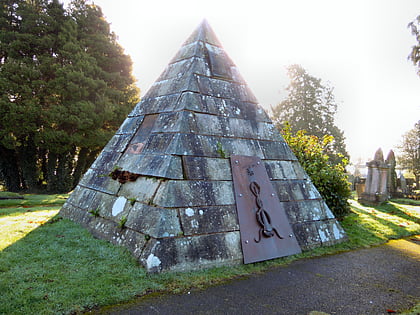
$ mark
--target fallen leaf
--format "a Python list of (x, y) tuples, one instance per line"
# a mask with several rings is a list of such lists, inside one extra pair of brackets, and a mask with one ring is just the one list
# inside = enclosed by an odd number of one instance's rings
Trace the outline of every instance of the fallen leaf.
[(387, 311), (386, 309), (387, 313), (395, 313), (397, 312), (391, 309), (387, 309)]

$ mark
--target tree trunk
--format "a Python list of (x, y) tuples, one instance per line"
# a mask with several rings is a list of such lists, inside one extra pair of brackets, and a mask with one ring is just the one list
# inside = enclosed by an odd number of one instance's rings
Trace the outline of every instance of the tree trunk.
[(46, 166), (47, 168), (47, 190), (50, 192), (54, 192), (57, 185), (56, 166), (57, 168), (57, 154), (50, 152), (48, 154), (48, 158)]
[(31, 191), (36, 191), (38, 187), (39, 170), (37, 164), (37, 149), (34, 143), (33, 135), (29, 135), (25, 140), (21, 141), (22, 145), (18, 149), (18, 155), (19, 163), (21, 168), (23, 179), (25, 184), (25, 188)]
[(78, 154), (77, 159), (77, 163), (73, 174), (73, 178), (72, 189), (74, 189), (79, 182), (86, 169), (87, 159), (88, 159), (88, 155), (91, 151), (89, 149), (84, 147), (85, 148), (81, 148)]
[(22, 188), (22, 179), (20, 171), (17, 163), (17, 159), (16, 152), (13, 150), (8, 149), (1, 145), (0, 146), (0, 172), (4, 181), (5, 186), (7, 191), (14, 192), (19, 192)]

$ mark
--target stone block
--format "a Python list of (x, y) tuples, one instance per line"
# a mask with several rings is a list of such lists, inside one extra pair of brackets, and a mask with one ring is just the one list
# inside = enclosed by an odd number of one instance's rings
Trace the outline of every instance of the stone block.
[(255, 156), (263, 158), (263, 154), (256, 140), (248, 139), (223, 138), (222, 138), (220, 140), (222, 149), (227, 157), (231, 155), (236, 155)]
[(94, 237), (101, 239), (104, 239), (116, 245), (124, 246), (130, 250), (137, 259), (139, 258), (144, 247), (146, 242), (144, 235), (136, 232), (132, 230), (125, 228), (120, 228), (117, 223), (113, 221), (104, 219), (100, 217), (94, 217), (89, 223), (88, 228)]
[(179, 236), (182, 232), (179, 221), (178, 215), (176, 209), (164, 209), (143, 204), (137, 201), (132, 208), (127, 218), (126, 226), (131, 229), (154, 238), (163, 238)]
[(344, 230), (343, 229), (338, 223), (336, 219), (330, 219), (332, 220), (319, 221), (317, 224), (318, 233), (320, 237), (321, 242), (323, 246), (329, 246), (343, 241), (347, 239), (347, 237)]
[(264, 161), (267, 171), (268, 175), (271, 180), (289, 180), (300, 179), (297, 175), (293, 166), (294, 162), (292, 161), (265, 160), (267, 161)]
[(184, 208), (179, 209), (180, 217), (184, 233), (184, 235), (189, 235), (206, 234), (232, 231), (239, 230), (239, 225), (235, 205), (231, 206), (200, 207)]
[(180, 49), (171, 61), (170, 63), (174, 63), (174, 62), (193, 57), (199, 57), (204, 55), (204, 43), (200, 42), (196, 43), (193, 43), (182, 46)]
[(169, 180), (162, 183), (158, 190), (154, 199), (153, 203), (161, 207), (182, 207), (205, 206), (230, 205), (235, 204), (233, 193), (232, 182), (222, 181), (197, 181), (191, 180), (187, 181)]
[(280, 201), (293, 201), (313, 199), (320, 199), (321, 197), (311, 182), (307, 180), (273, 180), (272, 182), (273, 186), (278, 194)]
[(326, 205), (322, 200), (303, 200), (299, 201), (282, 202), (283, 205), (290, 222), (291, 223), (300, 223), (308, 221), (315, 221), (329, 219), (330, 217), (330, 211)]
[(79, 183), (79, 185), (95, 190), (107, 193), (108, 194), (116, 194), (120, 188), (121, 184), (117, 181), (108, 176), (109, 173), (104, 172), (100, 170), (89, 169), (85, 174), (82, 179)]
[(143, 114), (142, 116), (130, 117), (126, 118), (125, 120), (116, 133), (117, 134), (133, 134), (137, 129), (142, 122), (144, 117)]
[(297, 159), (292, 152), (285, 142), (277, 142), (271, 141), (259, 140), (258, 142), (261, 149), (264, 155), (265, 160), (266, 159), (273, 160), (283, 160), (296, 161)]
[(315, 248), (321, 246), (321, 239), (318, 233), (317, 226), (317, 221), (312, 222), (298, 223), (292, 224), (292, 228), (298, 242), (302, 249), (303, 250), (307, 250)]
[[(178, 138), (173, 134), (151, 134), (147, 141), (146, 142), (143, 148), (142, 153), (147, 154), (163, 154), (165, 153), (172, 154), (168, 148), (169, 147), (170, 147), (172, 142), (174, 141), (178, 141)], [(175, 136), (175, 140), (174, 139)]]
[(183, 156), (183, 165), (186, 176), (186, 179), (192, 179), (215, 180), (232, 180), (231, 170), (229, 162), (227, 159), (219, 158), (209, 158), (201, 157)]
[(189, 134), (175, 134), (174, 138), (168, 147), (167, 146), (166, 154), (179, 155), (183, 156), (184, 155), (200, 156), (213, 157), (220, 157), (220, 153), (218, 151), (218, 145), (221, 140), (217, 137), (199, 135)]
[(182, 271), (213, 267), (224, 265), (230, 265), (242, 263), (243, 256), (241, 251), (240, 238), (239, 232), (224, 233), (187, 237), (160, 239), (152, 239), (147, 243), (139, 261), (144, 265), (148, 272), (158, 272), (167, 270), (174, 271)]
[(144, 203), (148, 203), (152, 201), (152, 199), (160, 184), (161, 180), (151, 177), (140, 177), (135, 181), (131, 182), (127, 182), (121, 186), (121, 188), (119, 192), (119, 196), (123, 196), (127, 199), (135, 199)]
[(122, 153), (114, 151), (102, 151), (98, 157), (95, 161), (91, 166), (91, 168), (96, 170), (101, 174), (108, 174), (112, 172), (118, 166), (119, 160), (122, 155)]
[(118, 166), (123, 170), (133, 173), (148, 176), (153, 176), (162, 178), (179, 179), (183, 179), (182, 165), (181, 161), (181, 157), (177, 156), (169, 155), (164, 155), (160, 154), (156, 155), (148, 154), (135, 154), (125, 153), (119, 162)]
[(148, 114), (154, 114), (164, 112), (169, 112), (173, 111), (177, 103), (178, 97), (179, 99), (179, 94), (172, 94), (170, 95), (159, 96), (151, 97), (143, 97), (142, 101), (138, 104), (136, 106), (130, 114), (129, 117), (138, 116)]
[(125, 134), (115, 134), (104, 148), (103, 151), (114, 152), (119, 152), (121, 153), (125, 151), (131, 138), (131, 135)]
[(209, 62), (209, 67), (211, 71), (211, 76), (228, 80), (232, 80), (231, 66), (233, 63), (229, 59), (224, 50), (216, 46), (205, 44), (207, 55)]

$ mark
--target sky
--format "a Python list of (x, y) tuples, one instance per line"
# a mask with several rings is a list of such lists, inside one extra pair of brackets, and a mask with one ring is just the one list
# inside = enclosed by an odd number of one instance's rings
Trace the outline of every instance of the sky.
[(345, 133), (347, 149), (353, 162), (371, 160), (379, 146), (383, 149), (385, 157), (390, 149), (396, 151), (396, 146), (401, 143), (402, 135), (413, 127), (420, 118), (420, 79), (413, 64), (407, 58), (416, 40), (406, 25), (420, 14), (420, 0), (235, 0), (94, 0), (95, 4), (101, 7), (105, 17), (118, 37), (118, 41), (133, 60), (133, 73), (143, 96), (188, 37), (204, 18), (208, 20), (227, 53), (237, 66), (240, 72), (263, 107), (268, 110), (287, 97), (286, 87), (289, 83), (286, 66), (299, 63), (311, 75), (334, 87), (335, 100), (339, 106), (335, 124)]

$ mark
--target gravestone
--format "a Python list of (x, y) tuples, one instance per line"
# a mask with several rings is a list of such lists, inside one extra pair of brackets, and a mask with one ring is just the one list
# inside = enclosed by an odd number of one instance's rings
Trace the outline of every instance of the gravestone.
[(128, 248), (148, 272), (178, 271), (251, 262), (279, 257), (315, 247), (329, 245), (346, 240), (346, 235), (292, 152), (240, 75), (237, 68), (227, 55), (208, 23), (204, 21), (186, 41), (142, 100), (133, 110), (84, 176), (61, 210), (60, 214), (86, 227), (94, 236)]
[(402, 173), (400, 176), (400, 187), (401, 191), (404, 195), (408, 194), (408, 189), (406, 179), (403, 175)]
[(395, 197), (397, 192), (396, 187), (397, 189), (397, 176), (395, 168), (396, 166), (396, 162), (395, 155), (392, 149), (390, 151), (385, 161), (385, 162), (389, 167), (388, 171), (387, 186), (387, 191), (389, 195), (389, 197)]
[(376, 152), (373, 160), (367, 163), (368, 171), (364, 191), (359, 199), (363, 203), (375, 205), (379, 204), (383, 202), (388, 199), (387, 185), (389, 166), (385, 162), (383, 157), (383, 153), (380, 147)]

